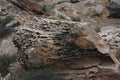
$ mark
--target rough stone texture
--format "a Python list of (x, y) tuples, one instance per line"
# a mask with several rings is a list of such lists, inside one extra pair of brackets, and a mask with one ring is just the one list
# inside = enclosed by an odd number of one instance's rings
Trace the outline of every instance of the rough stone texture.
[(33, 12), (39, 14), (43, 14), (44, 12), (44, 10), (42, 6), (36, 2), (35, 2), (31, 0), (8, 0), (9, 2), (16, 6), (29, 12)]
[(100, 15), (100, 13), (101, 15), (104, 9), (104, 6), (100, 5), (97, 5), (95, 9), (95, 12)]
[(34, 19), (27, 23), (26, 23), (20, 27), (13, 37), (13, 41), (15, 45), (18, 49), (19, 58), (18, 61), (22, 62), (23, 65), (29, 67), (34, 67), (38, 68), (44, 66), (53, 65), (65, 70), (63, 74), (67, 74), (64, 79), (67, 80), (85, 80), (83, 79), (90, 80), (94, 80), (92, 79), (98, 80), (102, 78), (98, 76), (104, 76), (98, 72), (101, 71), (101, 69), (107, 69), (110, 74), (104, 73), (102, 74), (106, 74), (106, 79), (110, 78), (107, 76), (112, 75), (113, 75), (118, 71), (119, 73), (118, 66), (119, 68), (119, 63), (112, 52), (112, 55), (111, 52), (110, 48), (101, 38), (95, 31), (90, 24), (86, 23), (80, 23), (76, 22), (55, 20), (45, 19), (39, 19), (35, 17)]
[[(93, 26), (92, 25), (85, 23), (81, 23), (65, 21), (54, 20), (44, 19), (40, 19), (37, 21), (31, 21), (23, 25), (22, 26), (16, 33), (13, 39), (13, 41), (16, 46), (17, 47), (23, 51), (29, 49), (29, 48), (40, 47), (44, 47), (53, 48), (58, 51), (60, 50), (60, 52), (62, 48), (66, 46), (73, 46), (80, 47), (82, 49), (96, 49), (97, 47), (98, 51), (99, 51), (104, 54), (109, 53), (110, 50), (108, 45), (101, 39), (91, 26)], [(67, 52), (70, 48), (67, 50), (66, 50)]]
[[(24, 61), (30, 64), (26, 64), (31, 67), (29, 68), (35, 70), (30, 66), (32, 65), (38, 68), (39, 66), (43, 65), (45, 69), (46, 69), (45, 65), (52, 64), (59, 67), (66, 67), (61, 69), (65, 69), (65, 72), (63, 73), (58, 74), (59, 76), (64, 75), (68, 75), (69, 72), (69, 76), (66, 77), (65, 80), (118, 80), (120, 79), (118, 74), (115, 73), (114, 70), (109, 69), (114, 66), (114, 64), (109, 57), (106, 56), (108, 55), (103, 55), (95, 49), (93, 50), (84, 50), (82, 49), (78, 50), (79, 47), (78, 46), (76, 50), (75, 48), (77, 47), (72, 47), (73, 43), (69, 45), (73, 48), (67, 48), (68, 51), (66, 51), (65, 55), (59, 55), (52, 54), (52, 56), (49, 54), (43, 54), (46, 53), (53, 53), (51, 52), (55, 50), (50, 50), (49, 46), (48, 48), (38, 47), (37, 49), (36, 46), (32, 46), (32, 49), (31, 47), (22, 49), (23, 52), (19, 52), (21, 58), (19, 59), (23, 58)], [(89, 20), (88, 19), (86, 16), (90, 15), (89, 16), (93, 15), (89, 13), (94, 13), (95, 6), (96, 8), (97, 6), (95, 5), (101, 5), (102, 3), (102, 7), (104, 5), (104, 1), (108, 1), (106, 0), (95, 0), (96, 1), (94, 2), (89, 2), (90, 1), (94, 1), (94, 0), (79, 0), (81, 1), (75, 4), (71, 4), (70, 2), (70, 6), (68, 2), (68, 6), (64, 8), (64, 5), (61, 7), (61, 5), (59, 5), (61, 8), (57, 9), (62, 12), (65, 10), (65, 12), (67, 16), (71, 16), (70, 14), (74, 13), (78, 15), (80, 18), (83, 17), (83, 19)], [(20, 20), (22, 24), (26, 22), (28, 22), (28, 23), (19, 27), (23, 28), (24, 26), (25, 30), (26, 30), (25, 26), (33, 26), (32, 28), (30, 28), (26, 27), (31, 30), (27, 30), (30, 31), (35, 31), (35, 29), (34, 28), (36, 24), (39, 24), (39, 20), (31, 21), (29, 24), (29, 21), (30, 21), (33, 16), (34, 15), (29, 15), (28, 13), (17, 8), (18, 7), (9, 6), (8, 8), (7, 6), (7, 11), (12, 14), (16, 17), (20, 17), (18, 19)], [(13, 73), (13, 77), (19, 76), (19, 78), (25, 79), (22, 77), (27, 77), (22, 73), (24, 72), (20, 69), (19, 68), (18, 64), (12, 66), (16, 67), (15, 68), (15, 70), (9, 70)], [(25, 38), (20, 39), (19, 40), (20, 36), (17, 41), (22, 40), (20, 41), (21, 45), (24, 45), (29, 46), (25, 44), (24, 43), (34, 44), (29, 41), (32, 39), (33, 42), (39, 46), (37, 43), (38, 43), (39, 39), (38, 40), (34, 38), (28, 38), (28, 36), (25, 40), (23, 39)], [(89, 19), (94, 22), (95, 21), (98, 27), (99, 25), (100, 27), (100, 21), (97, 20), (92, 18)], [(23, 32), (23, 33), (17, 34), (23, 37), (24, 37), (24, 33), (25, 32), (25, 35), (27, 31), (24, 31), (23, 30), (22, 28), (21, 30), (20, 32), (23, 31)], [(56, 4), (58, 0), (45, 0), (43, 1), (47, 1), (50, 5), (52, 2), (50, 1), (56, 2)], [(109, 20), (104, 19), (106, 20), (101, 19), (102, 21), (103, 26), (105, 26), (104, 23)], [(42, 29), (36, 28), (37, 31), (41, 30), (42, 31), (45, 33), (47, 33)], [(70, 55), (66, 54), (67, 52), (71, 54), (71, 53), (75, 53), (75, 55)], [(105, 66), (106, 69), (105, 70), (99, 66)], [(8, 3), (6, 3), (2, 6), (5, 6), (6, 7)], [(22, 65), (23, 68), (26, 69), (25, 65)], [(27, 35), (31, 34), (31, 32), (28, 32)], [(71, 5), (76, 7), (71, 8)], [(23, 49), (28, 49), (26, 50), (25, 50), (25, 54)], [(29, 70), (28, 67), (26, 71), (30, 71)], [(109, 23), (108, 21), (108, 25), (112, 25)], [(87, 2), (84, 4), (85, 1), (88, 1), (88, 2)], [(57, 30), (55, 29), (54, 31), (56, 32)], [(39, 70), (36, 70), (36, 74), (37, 72)], [(49, 29), (53, 29), (55, 28), (51, 28)], [(19, 46), (19, 50), (20, 48), (21, 46)], [(17, 78), (15, 79), (16, 80), (19, 79)], [(58, 80), (60, 79), (56, 79), (54, 80)], [(65, 79), (61, 79), (59, 80), (63, 80)], [(0, 2), (2, 5), (3, 3)], [(11, 80), (15, 80), (14, 79), (11, 79)], [(61, 0), (59, 0), (59, 1), (63, 1)], [(82, 20), (83, 22), (85, 21), (83, 20)], [(61, 37), (60, 37), (60, 38), (64, 39)], [(47, 41), (46, 38), (45, 41)], [(66, 49), (64, 49), (65, 52)], [(57, 75), (56, 73), (55, 77)], [(42, 80), (41, 77), (40, 80)], [(86, 7), (81, 7), (84, 6)], [(76, 41), (77, 42), (80, 40)], [(23, 40), (23, 43), (21, 43), (22, 42)], [(61, 42), (63, 41), (58, 41)], [(42, 75), (44, 74), (43, 72)], [(1, 2), (2, 0), (0, 0)], [(38, 15), (37, 17), (39, 17)], [(87, 21), (89, 22), (91, 21)], [(36, 25), (38, 26), (40, 25)], [(43, 39), (42, 41), (44, 41)], [(63, 47), (65, 48), (67, 47)], [(28, 73), (30, 72), (26, 72)], [(25, 80), (27, 80), (26, 78)], [(29, 78), (28, 80), (30, 80)], [(33, 80), (32, 78), (31, 80)], [(38, 78), (37, 80), (39, 80)], [(45, 80), (44, 78), (43, 80)], [(48, 78), (47, 80), (49, 80)], [(7, 0), (4, 0), (5, 1)], [(41, 44), (42, 46), (42, 43)], [(20, 65), (21, 67), (21, 64)], [(45, 76), (46, 78), (46, 75)]]
[(99, 35), (107, 42), (108, 42), (108, 43), (112, 49), (120, 49), (120, 28), (110, 27), (105, 27), (101, 28)]
[(95, 4), (95, 0), (87, 0), (83, 3), (86, 5), (94, 5)]
[[(15, 66), (10, 69), (12, 70), (11, 74), (8, 74), (7, 77), (6, 77), (2, 80), (18, 80), (16, 79), (23, 80), (34, 80), (32, 79), (37, 80), (39, 79), (44, 80), (49, 80), (47, 79), (52, 80), (118, 80), (120, 79), (120, 75), (115, 73), (113, 72), (115, 71), (108, 70), (104, 70), (106, 69), (101, 70), (98, 68), (94, 67), (87, 69), (83, 69), (67, 70), (65, 72), (65, 69), (63, 69), (58, 72), (57, 73), (57, 69), (54, 70), (56, 70), (56, 74), (53, 74), (53, 75), (49, 77), (48, 75), (47, 77), (45, 76), (49, 74), (45, 73), (47, 74), (42, 74), (42, 76), (39, 71), (41, 69), (34, 69), (35, 72), (38, 72), (37, 75), (33, 73), (32, 74), (32, 75), (27, 76), (27, 73), (31, 73), (30, 72), (29, 70), (25, 70), (24, 71), (23, 66), (19, 65), (21, 64), (15, 63), (12, 65)], [(48, 70), (50, 70), (46, 68), (48, 67), (43, 67)], [(38, 76), (37, 77), (37, 78), (34, 77)], [(55, 77), (58, 76), (60, 77)], [(48, 77), (50, 78), (47, 78)]]

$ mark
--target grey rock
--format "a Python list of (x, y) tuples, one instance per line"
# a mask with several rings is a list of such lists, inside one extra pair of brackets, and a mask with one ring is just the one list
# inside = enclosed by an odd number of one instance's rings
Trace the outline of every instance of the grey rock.
[(108, 5), (109, 3), (108, 7), (111, 13), (112, 14), (110, 15), (115, 14), (120, 16), (120, 0), (109, 0), (109, 1)]
[[(62, 49), (63, 46), (69, 47), (67, 45), (65, 45), (67, 43), (67, 40), (68, 42), (71, 42), (71, 40), (75, 41), (75, 42), (80, 48), (83, 48), (83, 49), (94, 49), (95, 48), (97, 48), (101, 53), (109, 53), (110, 50), (109, 50), (109, 46), (106, 44), (94, 30), (92, 27), (89, 27), (92, 26), (93, 26), (87, 23), (78, 23), (79, 22), (65, 21), (65, 20), (62, 21), (61, 20), (38, 19), (38, 22), (32, 21), (25, 24), (21, 26), (21, 28), (16, 32), (16, 35), (14, 36), (13, 41), (16, 47), (18, 47), (21, 48), (21, 50), (25, 51), (26, 50), (30, 48), (33, 48), (38, 46), (41, 46), (41, 47), (48, 46), (49, 47), (53, 46), (55, 49), (60, 48)], [(74, 37), (75, 35), (77, 36), (84, 36), (84, 35), (87, 35), (90, 36), (88, 38), (87, 37), (76, 38)], [(82, 41), (81, 39), (84, 38), (83, 43), (79, 42)], [(103, 45), (103, 47), (100, 47), (99, 44)], [(66, 37), (71, 36), (71, 38), (70, 39)], [(60, 44), (60, 45), (55, 45), (55, 44)], [(84, 28), (84, 30), (81, 29), (81, 28)], [(48, 44), (51, 44), (51, 46), (48, 45)], [(76, 40), (76, 39), (80, 39), (80, 40)], [(71, 36), (71, 35), (74, 35), (74, 36)], [(75, 38), (75, 39), (72, 39), (72, 38)], [(84, 43), (84, 41), (87, 41)], [(99, 42), (102, 42), (102, 43), (99, 43)], [(89, 26), (88, 28), (87, 26)], [(76, 35), (77, 33), (78, 35)], [(59, 47), (56, 46), (59, 46)], [(105, 47), (105, 48), (102, 48)]]
[(20, 24), (21, 23), (17, 20), (13, 20), (8, 24), (5, 26), (9, 27), (14, 26), (15, 28), (15, 26)]
[(110, 46), (112, 49), (120, 49), (120, 28), (110, 27), (103, 27), (105, 28), (101, 28), (100, 32), (101, 31), (99, 34)]
[(104, 6), (102, 5), (97, 5), (95, 8), (95, 13), (99, 15), (101, 15), (104, 9)]
[[(100, 37), (92, 27), (93, 25), (86, 23), (75, 22), (63, 20), (54, 20), (48, 19), (34, 18), (34, 19), (20, 26), (20, 27), (15, 34), (13, 38), (13, 42), (14, 44), (18, 49), (19, 58), (20, 62), (25, 62), (25, 64), (29, 66), (30, 64), (34, 64), (32, 66), (36, 67), (40, 67), (42, 65), (52, 64), (50, 60), (56, 61), (56, 59), (60, 59), (62, 55), (63, 60), (69, 59), (72, 57), (73, 58), (85, 56), (89, 55), (90, 56), (103, 56), (105, 57), (106, 55), (110, 57), (111, 60), (112, 58), (114, 62), (115, 60), (115, 64), (118, 65), (117, 60), (111, 52), (110, 46)], [(66, 67), (69, 67), (70, 69), (71, 65), (70, 65)], [(33, 50), (33, 52), (29, 52), (32, 50)], [(36, 50), (36, 47), (37, 48), (39, 49)], [(69, 57), (70, 55), (71, 57)], [(35, 53), (34, 51), (35, 50)]]
[(12, 36), (11, 36), (7, 38), (2, 40), (0, 43), (0, 55), (5, 54), (11, 54), (9, 55), (13, 54), (16, 54), (17, 50), (12, 41)]
[(112, 8), (120, 8), (120, 1), (118, 0), (109, 0), (110, 6)]
[(112, 26), (111, 26), (108, 26), (100, 28), (100, 32), (102, 32), (106, 31), (107, 32), (108, 31), (109, 32), (117, 28)]
[[(75, 22), (63, 20), (58, 20), (44, 19), (35, 17), (34, 19), (20, 26), (20, 28), (16, 31), (14, 36), (13, 38), (13, 42), (18, 49), (19, 59), (19, 61), (26, 65), (26, 67), (32, 66), (37, 68), (42, 66), (55, 64), (59, 63), (59, 59), (67, 68), (73, 69), (77, 69), (95, 66), (98, 66), (103, 68), (104, 66), (100, 65), (99, 61), (96, 62), (96, 59), (101, 56), (101, 58), (109, 57), (109, 59), (114, 61), (116, 66), (114, 67), (110, 67), (111, 70), (112, 69), (118, 69), (119, 62), (113, 54), (112, 56), (113, 53), (110, 48), (110, 47), (97, 33), (92, 27), (94, 26), (92, 25), (84, 22), (80, 23), (81, 22)], [(89, 56), (92, 58), (93, 55), (95, 58), (95, 60), (88, 60), (88, 57), (87, 59), (88, 63), (84, 64), (83, 65), (84, 61), (76, 63), (76, 64), (80, 63), (79, 65), (75, 66), (67, 64), (65, 64), (71, 62), (71, 60), (75, 60), (80, 59), (79, 62), (81, 59), (87, 61), (86, 60), (84, 56)], [(72, 63), (72, 64), (76, 62), (73, 61)], [(108, 69), (109, 67), (104, 67), (107, 68)], [(77, 79), (72, 79), (75, 80)]]

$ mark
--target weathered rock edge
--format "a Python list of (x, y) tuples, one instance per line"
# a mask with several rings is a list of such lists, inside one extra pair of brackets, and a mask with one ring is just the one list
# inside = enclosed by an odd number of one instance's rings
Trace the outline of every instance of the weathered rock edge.
[[(86, 69), (86, 70), (92, 67), (93, 69), (95, 65), (96, 66), (102, 69), (111, 69), (114, 71), (119, 72), (119, 68), (118, 70), (119, 65), (119, 61), (116, 59), (114, 50), (111, 50), (109, 46), (96, 32), (92, 27), (94, 25), (92, 25), (88, 23), (82, 23), (69, 21), (61, 20), (42, 19), (38, 19), (36, 16), (34, 19), (23, 25), (16, 31), (13, 38), (13, 42), (18, 49), (19, 58), (18, 61), (23, 63), (24, 65), (29, 66), (33, 66), (39, 68), (37, 67), (48, 65), (54, 65), (67, 67), (69, 69)], [(113, 67), (110, 65), (106, 67), (107, 66), (104, 67), (100, 65), (103, 60), (107, 60), (107, 59), (111, 61), (115, 66)], [(83, 62), (87, 60), (89, 62)], [(93, 57), (88, 57), (91, 56)]]
[[(35, 18), (35, 20), (28, 22), (21, 26), (15, 34), (13, 38), (13, 42), (18, 49), (18, 50), (23, 53), (19, 53), (22, 54), (28, 53), (29, 49), (38, 47), (46, 49), (46, 53), (50, 54), (47, 51), (47, 49), (51, 49), (49, 50), (53, 51), (52, 54), (67, 55), (83, 54), (84, 52), (81, 53), (81, 50), (92, 50), (96, 49), (102, 54), (106, 54), (110, 56), (111, 51), (109, 46), (106, 43), (96, 32), (92, 27), (92, 25), (87, 23), (83, 23), (67, 21), (61, 20), (63, 21), (57, 20), (43, 19), (39, 19)], [(92, 56), (92, 53), (91, 54)]]

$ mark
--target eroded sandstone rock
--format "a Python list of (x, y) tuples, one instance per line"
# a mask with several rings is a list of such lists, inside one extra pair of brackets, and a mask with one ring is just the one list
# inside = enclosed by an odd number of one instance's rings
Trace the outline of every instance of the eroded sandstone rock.
[[(110, 49), (109, 45), (98, 35), (92, 27), (92, 25), (87, 23), (83, 23), (61, 20), (40, 19), (39, 19), (35, 17), (34, 19), (27, 23), (26, 23), (19, 28), (15, 34), (13, 38), (13, 41), (15, 45), (18, 49), (19, 59), (17, 60), (23, 64), (21, 65), (23, 65), (28, 68), (31, 67), (39, 68), (41, 67), (45, 67), (49, 65), (52, 65), (60, 68), (65, 70), (63, 74), (69, 74), (64, 78), (67, 80), (71, 79), (72, 80), (83, 80), (85, 79), (90, 80), (95, 79), (97, 80), (101, 74), (99, 74), (100, 71), (104, 69), (108, 69), (108, 73), (109, 71), (111, 73), (109, 74), (116, 73), (115, 71), (119, 72), (118, 66), (119, 68), (119, 62), (116, 58), (114, 54)], [(110, 74), (106, 75), (109, 76), (109, 75)]]
[(51, 20), (47, 19), (36, 19), (33, 21), (31, 21), (21, 26), (19, 30), (15, 33), (15, 35), (13, 39), (13, 41), (16, 47), (18, 47), (20, 54), (26, 56), (23, 54), (29, 55), (29, 51), (33, 48), (39, 47), (37, 48), (42, 49), (46, 49), (42, 52), (49, 54), (52, 54), (62, 56), (60, 55), (68, 56), (85, 55), (89, 54), (92, 55), (96, 55), (100, 53), (105, 54), (107, 54), (111, 52), (109, 47), (100, 37), (91, 26), (93, 26), (87, 23), (80, 23), (68, 21)]
[[(39, 47), (43, 47), (53, 48), (57, 50), (63, 49), (61, 48), (63, 47), (71, 44), (71, 46), (74, 45), (72, 46), (80, 47), (82, 49), (96, 49), (96, 48), (102, 53), (109, 53), (110, 50), (109, 47), (100, 37), (95, 31), (92, 27), (89, 26), (93, 26), (87, 23), (80, 23), (68, 21), (51, 20), (47, 19), (40, 19), (37, 21), (31, 21), (23, 25), (22, 26), (16, 33), (13, 39), (14, 44), (15, 42), (16, 47), (18, 47), (22, 50), (25, 51), (30, 48)], [(23, 34), (21, 37), (20, 34)], [(59, 46), (59, 48), (56, 47)]]

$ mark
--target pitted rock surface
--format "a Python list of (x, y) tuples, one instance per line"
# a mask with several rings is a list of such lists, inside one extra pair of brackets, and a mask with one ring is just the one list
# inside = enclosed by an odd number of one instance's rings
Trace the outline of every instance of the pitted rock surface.
[[(61, 54), (65, 54), (69, 53), (66, 51), (70, 51), (70, 53), (68, 54), (73, 53), (72, 51), (82, 49), (90, 49), (92, 50), (97, 49), (102, 53), (109, 53), (109, 47), (100, 37), (95, 31), (92, 27), (89, 26), (93, 26), (87, 23), (83, 23), (67, 21), (52, 20), (48, 19), (40, 19), (37, 21), (38, 20), (34, 21), (34, 20), (24, 24), (24, 25), (21, 26), (15, 34), (14, 39), (13, 37), (13, 41), (15, 45), (15, 46), (22, 50), (23, 52), (28, 50), (26, 49), (28, 49), (36, 47), (42, 47), (52, 49), (56, 51)], [(102, 45), (103, 47), (99, 46)], [(70, 46), (72, 47), (67, 47)], [(76, 53), (78, 52), (73, 52)], [(79, 52), (81, 52), (80, 50)], [(107, 49), (104, 49), (105, 48)]]
[[(48, 61), (48, 59), (55, 60), (60, 59), (60, 61), (62, 57), (62, 62), (69, 63), (69, 59), (70, 60), (79, 58), (80, 60), (81, 56), (97, 56), (100, 58), (101, 56), (102, 60), (104, 57), (108, 57), (110, 52), (109, 46), (106, 43), (95, 31), (92, 27), (92, 25), (87, 23), (72, 22), (70, 21), (57, 20), (43, 19), (34, 18), (34, 19), (27, 23), (26, 23), (19, 28), (15, 34), (13, 38), (13, 42), (18, 49), (18, 52), (20, 56), (20, 60), (21, 58), (23, 62), (29, 62), (28, 60), (32, 59), (33, 61), (31, 62), (39, 62), (36, 64), (46, 63), (44, 64), (48, 63), (43, 61)], [(95, 63), (93, 59), (92, 63), (96, 65), (96, 61)], [(92, 65), (87, 64), (88, 67)], [(84, 58), (83, 57), (83, 61), (80, 62), (84, 62)], [(70, 61), (70, 62), (74, 63), (74, 61)], [(70, 67), (72, 66), (70, 65), (66, 64)], [(85, 59), (89, 59), (90, 58), (85, 58)], [(98, 62), (97, 64), (99, 64), (99, 59)], [(46, 55), (47, 53), (49, 55)], [(76, 62), (75, 64), (77, 65)], [(81, 66), (80, 64), (79, 66)], [(36, 55), (38, 56), (35, 56)], [(44, 57), (41, 57), (42, 56)], [(46, 56), (46, 59), (45, 57)], [(42, 61), (44, 62), (41, 62)]]
[(101, 32), (99, 33), (102, 38), (107, 42), (108, 42), (108, 43), (112, 49), (120, 49), (120, 28), (110, 27), (103, 27), (105, 28), (101, 28)]
[[(105, 68), (105, 70), (108, 69), (108, 72), (106, 73), (110, 72), (110, 74), (106, 74), (106, 79), (110, 79), (109, 78), (108, 76), (115, 72), (114, 69), (118, 69), (119, 68), (115, 66), (118, 65), (118, 64), (114, 55), (112, 55), (108, 52), (110, 51), (109, 46), (95, 31), (90, 24), (86, 23), (83, 23), (60, 20), (43, 19), (39, 18), (41, 19), (35, 17), (35, 18), (21, 26), (15, 33), (13, 39), (13, 41), (15, 45), (18, 49), (19, 59), (17, 59), (25, 65), (23, 66), (29, 67), (27, 68), (32, 67), (39, 68), (43, 66), (44, 67), (50, 65), (55, 66), (61, 69), (64, 69), (64, 72), (61, 74), (68, 74), (65, 76), (65, 80), (95, 80), (100, 79), (100, 80), (104, 79), (98, 76), (104, 76), (98, 72)], [(114, 62), (115, 60), (115, 64)]]
[(43, 14), (44, 12), (44, 10), (42, 6), (36, 2), (32, 0), (6, 0), (8, 1), (14, 5), (20, 8), (29, 12), (33, 12), (39, 14)]

